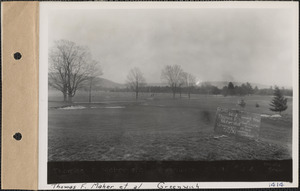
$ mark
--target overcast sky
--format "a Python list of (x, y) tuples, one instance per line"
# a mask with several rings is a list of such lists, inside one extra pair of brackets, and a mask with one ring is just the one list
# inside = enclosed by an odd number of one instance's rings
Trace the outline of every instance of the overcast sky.
[(78, 44), (89, 47), (94, 58), (100, 62), (103, 70), (103, 77), (118, 83), (124, 83), (129, 70), (134, 67), (139, 67), (143, 73), (148, 83), (161, 83), (161, 71), (164, 66), (178, 64), (186, 71), (195, 75), (199, 81), (234, 81), (258, 83), (268, 85), (292, 86), (293, 39), (292, 33), (295, 28), (293, 21), (294, 15), (287, 9), (180, 9), (167, 10), (163, 9), (145, 9), (135, 10), (113, 9), (111, 10), (63, 10), (50, 12), (49, 19), (49, 45), (52, 46), (55, 40), (65, 39), (73, 41)]

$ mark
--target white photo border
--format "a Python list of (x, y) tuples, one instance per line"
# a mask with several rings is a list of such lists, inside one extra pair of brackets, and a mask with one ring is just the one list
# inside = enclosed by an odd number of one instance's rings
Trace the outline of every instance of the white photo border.
[[(50, 190), (53, 189), (57, 190), (58, 189), (107, 189), (108, 185), (112, 185), (114, 189), (118, 189), (126, 183), (84, 183), (60, 184), (47, 184), (47, 177), (48, 125), (48, 52), (48, 15), (51, 10), (58, 9), (70, 9), (79, 11), (85, 9), (138, 9), (142, 8), (153, 9), (160, 9), (197, 8), (201, 9), (210, 8), (267, 8), (271, 9), (282, 8), (286, 8), (295, 12), (295, 23), (297, 30), (294, 31), (294, 38), (295, 36), (293, 52), (294, 57), (293, 70), (293, 139), (292, 143), (293, 151), (293, 182), (284, 182), (284, 186), (280, 188), (294, 187), (298, 187), (298, 153), (298, 144), (299, 110), (298, 106), (299, 100), (298, 90), (299, 84), (299, 59), (298, 54), (299, 50), (298, 41), (299, 28), (298, 21), (299, 21), (298, 14), (298, 2), (267, 2), (263, 1), (255, 2), (225, 2), (79, 2), (40, 2), (40, 18), (39, 22), (40, 28), (40, 47), (39, 52), (40, 58), (39, 63), (39, 182), (38, 188)], [(131, 181), (125, 189), (132, 189), (136, 186), (141, 186), (140, 189), (159, 189), (162, 184), (166, 188), (198, 188), (220, 188), (270, 188), (272, 183), (279, 185), (282, 182), (190, 182), (162, 183), (156, 182), (132, 183)], [(106, 187), (100, 186), (106, 184)]]

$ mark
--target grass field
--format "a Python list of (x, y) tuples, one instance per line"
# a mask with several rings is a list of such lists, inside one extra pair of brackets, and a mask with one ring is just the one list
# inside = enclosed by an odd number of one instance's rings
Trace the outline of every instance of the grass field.
[[(140, 95), (139, 101), (135, 101), (133, 93), (93, 92), (93, 103), (87, 103), (88, 97), (87, 93), (81, 91), (75, 96), (72, 104), (61, 102), (62, 95), (53, 91), (49, 93), (48, 126), (48, 161), (94, 161), (143, 160), (218, 160), (287, 159), (291, 159), (292, 127), (292, 99), (288, 98), (288, 108), (283, 114), (281, 118), (262, 117), (260, 136), (258, 140), (249, 140), (245, 138), (227, 137), (215, 138), (214, 127), (216, 107), (239, 108), (237, 104), (239, 97), (232, 96), (226, 97), (220, 96), (192, 95), (190, 101), (185, 95), (181, 98), (172, 99), (172, 94), (157, 94), (153, 97), (146, 93)], [(247, 96), (243, 98), (246, 103), (245, 111), (269, 115), (276, 114), (269, 110), (270, 96)], [(261, 107), (254, 107), (257, 102)]]

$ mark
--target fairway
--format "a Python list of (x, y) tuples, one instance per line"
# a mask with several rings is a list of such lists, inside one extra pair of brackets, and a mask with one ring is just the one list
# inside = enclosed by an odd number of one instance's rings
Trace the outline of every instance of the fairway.
[[(71, 104), (61, 102), (61, 94), (51, 91), (49, 95), (48, 124), (48, 161), (109, 161), (132, 160), (220, 160), (291, 159), (292, 127), (292, 99), (288, 98), (288, 109), (283, 113), (282, 118), (262, 117), (259, 139), (255, 140), (249, 140), (245, 138), (227, 137), (216, 137), (214, 130), (215, 115), (217, 107), (242, 109), (236, 104), (241, 97), (233, 96), (192, 95), (190, 101), (185, 95), (181, 98), (172, 99), (171, 94), (157, 94), (153, 97), (146, 93), (140, 95), (140, 99), (136, 102), (132, 93), (103, 92), (93, 92), (93, 103), (87, 103), (88, 94), (80, 91)], [(253, 95), (244, 97), (246, 104), (245, 111), (266, 115), (267, 116), (276, 114), (269, 110), (270, 96), (257, 96)], [(254, 107), (257, 102), (261, 107)]]

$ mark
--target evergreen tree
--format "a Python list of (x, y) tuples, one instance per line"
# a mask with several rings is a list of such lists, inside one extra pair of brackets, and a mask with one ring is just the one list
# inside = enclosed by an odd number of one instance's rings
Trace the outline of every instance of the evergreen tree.
[(226, 86), (224, 86), (221, 91), (224, 97), (226, 97), (228, 94), (228, 87)]
[(253, 90), (255, 94), (259, 92), (259, 90), (257, 86), (255, 86), (254, 90)]
[(254, 91), (250, 83), (248, 82), (247, 81), (246, 86), (247, 94), (250, 95), (252, 95)]
[(248, 94), (248, 90), (246, 84), (243, 83), (240, 87), (240, 95), (244, 96), (244, 95)]
[(278, 113), (282, 114), (280, 113), (288, 108), (287, 103), (287, 98), (285, 98), (282, 94), (281, 90), (276, 86), (275, 87), (274, 92), (273, 96), (274, 95), (273, 99), (270, 104), (271, 107), (270, 110), (276, 112), (280, 112)]
[(234, 95), (235, 93), (235, 88), (233, 83), (231, 82), (229, 82), (228, 87), (228, 91), (229, 95)]

